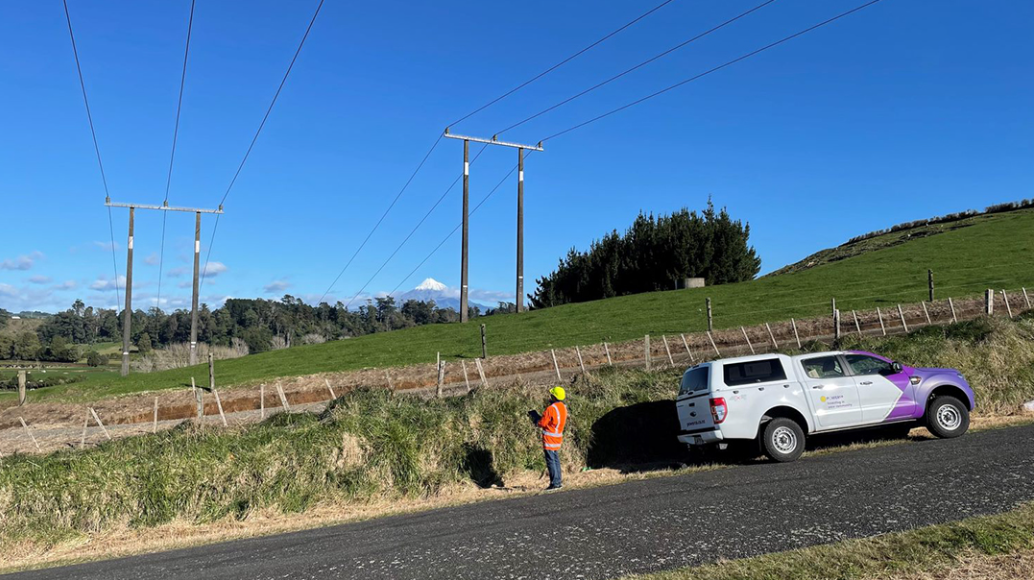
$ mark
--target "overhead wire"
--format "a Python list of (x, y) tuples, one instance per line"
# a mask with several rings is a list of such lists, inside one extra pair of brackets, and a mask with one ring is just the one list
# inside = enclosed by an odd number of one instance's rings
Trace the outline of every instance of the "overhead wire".
[[(675, 0), (666, 0), (562, 60), (518, 85), (501, 95), (478, 107), (448, 125), (455, 125), (486, 109), (538, 80), (597, 46), (640, 21)], [(425, 162), (441, 141), (441, 134), (424, 156), (402, 188), (350, 258), (316, 303), (321, 303), (331, 291), (362, 250), (407, 189), (423, 166)], [(456, 184), (454, 183), (446, 193)]]
[[(178, 137), (178, 131), (180, 120), (190, 44), (194, 12), (196, 0), (191, 0), (183, 61), (175, 119), (169, 166), (163, 206), (167, 206), (169, 197)], [(163, 211), (162, 224), (157, 292), (155, 306), (160, 309), (160, 305), (166, 226), (168, 211)]]
[[(307, 39), (324, 4), (325, 0), (320, 0), (291, 60), (277, 89), (244, 155), (219, 204), (219, 209), (221, 209), (235, 184), (257, 141), (271, 113)], [(200, 286), (203, 287), (210, 261), (211, 254), (217, 232), (221, 214), (217, 213), (213, 231), (206, 255), (205, 266), (202, 270), (201, 275)]]
[(508, 91), (477, 108), (449, 124), (455, 125), (486, 109), (531, 84), (588, 51), (635, 24), (673, 1), (674, 0), (665, 0), (639, 16), (571, 55)]
[(883, 0), (870, 0), (870, 1), (785, 37), (698, 74), (673, 84), (646, 96), (611, 110), (585, 121), (553, 134), (541, 140), (544, 142), (566, 134), (608, 117), (614, 114), (642, 103), (689, 83), (696, 81), (713, 73), (750, 58), (789, 41), (860, 11), (882, 1)]
[(498, 132), (498, 134), (502, 134), (569, 103), (604, 86), (701, 39), (773, 3), (778, 0), (766, 0), (760, 4), (680, 43), (658, 54), (596, 84), (572, 96), (562, 100), (519, 121)]
[[(86, 112), (105, 194), (106, 203), (110, 201), (110, 195), (95, 128), (89, 103), (82, 70), (68, 7), (67, 0), (62, 0), (70, 39)], [(109, 230), (116, 296), (116, 311), (121, 301), (119, 290), (119, 283), (113, 231), (113, 221), (111, 207), (107, 206), (109, 225)]]

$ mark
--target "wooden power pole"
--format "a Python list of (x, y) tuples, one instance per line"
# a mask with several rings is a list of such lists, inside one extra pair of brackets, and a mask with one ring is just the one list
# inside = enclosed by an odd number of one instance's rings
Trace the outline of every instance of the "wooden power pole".
[(200, 228), (202, 213), (223, 214), (222, 206), (215, 210), (209, 209), (172, 207), (165, 203), (160, 206), (140, 204), (114, 203), (107, 197), (104, 205), (111, 207), (124, 207), (129, 209), (129, 227), (125, 292), (125, 305), (123, 313), (123, 341), (121, 375), (126, 376), (129, 371), (129, 356), (131, 336), (132, 308), (132, 289), (134, 234), (134, 215), (136, 209), (167, 211), (194, 212), (196, 216), (195, 229), (194, 261), (190, 351), (190, 365), (197, 364), (197, 329), (199, 281)]
[(517, 243), (516, 302), (517, 312), (523, 312), (523, 170), (524, 150), (544, 151), (541, 142), (536, 145), (529, 145), (500, 141), (494, 136), (490, 139), (450, 134), (447, 127), (443, 135), (448, 138), (459, 139), (464, 142), (463, 153), (464, 164), (463, 177), (461, 270), (460, 320), (464, 323), (468, 321), (468, 288), (469, 208), (469, 143), (473, 142), (517, 148), (519, 156), (518, 165)]

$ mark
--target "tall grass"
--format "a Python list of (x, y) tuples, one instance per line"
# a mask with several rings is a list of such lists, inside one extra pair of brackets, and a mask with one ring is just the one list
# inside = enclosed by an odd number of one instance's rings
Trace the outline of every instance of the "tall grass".
[[(302, 512), (314, 506), (392, 498), (432, 496), (450, 485), (495, 485), (523, 472), (545, 469), (538, 435), (525, 414), (530, 409), (541, 409), (547, 401), (544, 389), (516, 388), (475, 390), (464, 397), (425, 401), (414, 397), (394, 397), (384, 389), (360, 389), (340, 398), (321, 414), (280, 414), (258, 425), (231, 430), (200, 429), (188, 424), (164, 433), (114, 441), (90, 450), (4, 458), (0, 472), (0, 543), (17, 540), (47, 544), (80, 534), (126, 525), (135, 527), (154, 526), (179, 518), (200, 522), (246, 517), (257, 510)], [(654, 372), (606, 369), (590, 380), (579, 380), (569, 388), (570, 419), (562, 459), (568, 472), (586, 467), (641, 468), (648, 464), (678, 463), (687, 459), (675, 436), (678, 428), (673, 399), (680, 371)], [(883, 353), (909, 364), (958, 367), (965, 372), (976, 390), (981, 412), (1012, 412), (1021, 401), (1034, 397), (1034, 320), (967, 322), (938, 331), (924, 329), (907, 336), (850, 344)]]

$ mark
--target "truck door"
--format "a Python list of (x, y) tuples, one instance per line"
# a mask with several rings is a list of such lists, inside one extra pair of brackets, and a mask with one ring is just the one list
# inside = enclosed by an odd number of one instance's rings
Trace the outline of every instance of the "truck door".
[(818, 429), (830, 429), (853, 426), (862, 423), (862, 413), (859, 402), (858, 388), (854, 377), (848, 375), (838, 355), (820, 355), (798, 361), (803, 371), (803, 382), (816, 414), (816, 424)]
[(869, 354), (854, 353), (843, 356), (857, 383), (863, 423), (876, 423), (897, 418), (911, 418), (915, 409), (914, 388), (910, 383), (908, 375), (904, 372), (894, 373), (892, 362)]

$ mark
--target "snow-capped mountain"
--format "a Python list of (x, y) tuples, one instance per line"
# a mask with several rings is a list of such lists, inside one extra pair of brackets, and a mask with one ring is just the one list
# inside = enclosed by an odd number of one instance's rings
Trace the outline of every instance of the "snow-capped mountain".
[[(432, 278), (427, 278), (413, 289), (396, 296), (395, 302), (399, 307), (408, 300), (415, 300), (424, 301), (433, 300), (439, 308), (452, 308), (459, 311), (459, 302), (460, 292), (458, 288), (452, 288)], [(483, 311), (492, 306), (477, 301), (469, 300), (470, 306), (478, 306)]]

